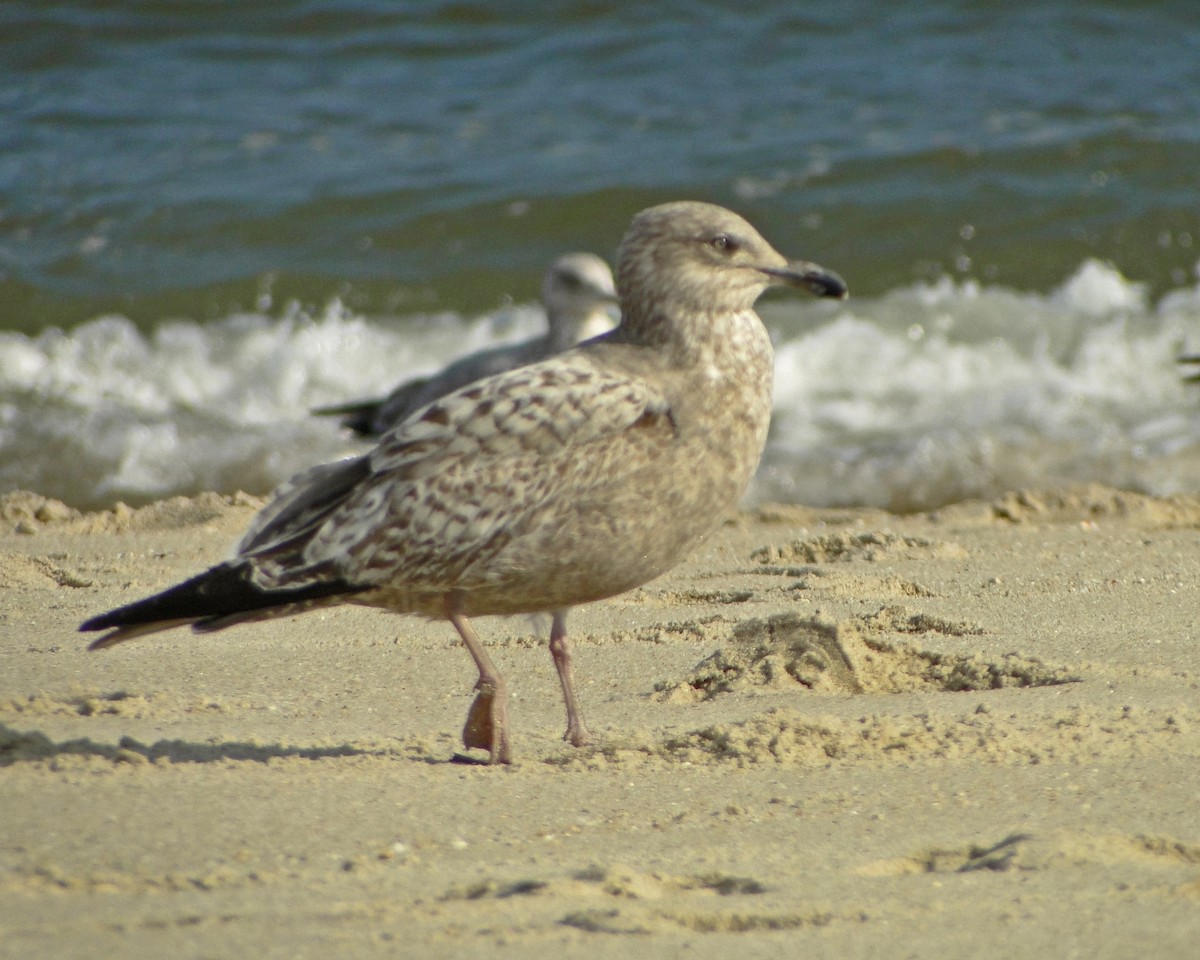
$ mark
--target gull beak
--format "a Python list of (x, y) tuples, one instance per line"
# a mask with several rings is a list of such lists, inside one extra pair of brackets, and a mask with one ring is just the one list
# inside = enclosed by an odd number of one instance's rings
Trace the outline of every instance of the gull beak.
[(817, 296), (844, 299), (848, 294), (847, 285), (838, 274), (819, 265), (808, 261), (790, 261), (782, 268), (759, 267), (760, 272), (772, 278), (774, 283), (805, 288)]

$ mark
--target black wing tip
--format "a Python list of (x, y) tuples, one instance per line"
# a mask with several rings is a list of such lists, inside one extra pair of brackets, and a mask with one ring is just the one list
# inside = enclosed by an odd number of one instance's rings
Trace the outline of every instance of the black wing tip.
[(371, 587), (354, 584), (340, 577), (333, 577), (294, 587), (285, 587), (275, 590), (266, 589), (252, 582), (252, 569), (248, 563), (219, 565), (162, 592), (85, 620), (77, 629), (81, 632), (112, 630), (89, 645), (88, 650), (101, 649), (126, 639), (180, 626), (224, 619), (229, 617), (362, 592)]
[(163, 594), (156, 594), (140, 601), (110, 610), (92, 617), (81, 623), (77, 629), (81, 632), (90, 632), (108, 629), (112, 629), (150, 622), (145, 619), (137, 619), (129, 616), (135, 609), (150, 601), (158, 599)]
[(160, 592), (85, 620), (78, 628), (81, 633), (109, 629), (118, 630), (173, 620), (193, 620), (220, 611), (231, 595), (244, 604), (248, 586), (245, 567), (222, 564)]

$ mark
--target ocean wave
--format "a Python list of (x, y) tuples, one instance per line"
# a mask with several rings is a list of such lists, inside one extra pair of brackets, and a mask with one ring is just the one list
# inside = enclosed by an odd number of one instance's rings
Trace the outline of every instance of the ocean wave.
[[(840, 305), (771, 300), (761, 310), (776, 342), (775, 416), (764, 460), (751, 499), (913, 510), (1022, 487), (1093, 481), (1160, 494), (1195, 488), (1200, 477), (1200, 388), (1182, 383), (1176, 357), (1200, 346), (1200, 286), (1176, 288), (1152, 304), (1145, 288), (1104, 263), (1088, 261), (1046, 295), (951, 279), (902, 287), (876, 298), (854, 298)], [(121, 316), (104, 316), (66, 331), (0, 334), (0, 492), (27, 488), (85, 508), (205, 491), (262, 493), (312, 463), (364, 449), (328, 419), (310, 416), (311, 408), (384, 393), (404, 378), (430, 372), (463, 353), (535, 335), (543, 323), (540, 307), (519, 305), (472, 318), (453, 313), (365, 317), (335, 301), (316, 314), (290, 305), (278, 315), (241, 311), (209, 324), (170, 320), (145, 333)]]

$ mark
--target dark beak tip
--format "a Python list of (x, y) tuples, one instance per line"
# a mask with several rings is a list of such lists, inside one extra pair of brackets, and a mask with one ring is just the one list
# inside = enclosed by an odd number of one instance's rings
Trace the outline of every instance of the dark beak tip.
[(848, 295), (848, 286), (837, 273), (814, 264), (797, 262), (784, 269), (763, 269), (763, 272), (790, 286), (802, 287), (819, 297), (835, 299), (846, 299)]
[(800, 283), (815, 295), (820, 297), (840, 300), (848, 297), (848, 286), (840, 276), (832, 271), (822, 268), (820, 269), (807, 271), (799, 277)]
[(822, 297), (841, 300), (847, 299), (849, 295), (848, 287), (842, 279), (834, 274), (830, 274), (815, 283), (812, 288), (814, 293)]

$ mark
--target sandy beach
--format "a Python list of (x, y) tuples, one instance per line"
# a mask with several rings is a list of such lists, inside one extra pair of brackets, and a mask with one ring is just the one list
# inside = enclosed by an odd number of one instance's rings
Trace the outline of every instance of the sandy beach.
[(1200, 578), (1200, 495), (1162, 499), (1092, 487), (1014, 494), (905, 517), (874, 511), (763, 507), (736, 515), (680, 568), (640, 589), (572, 613), (580, 697), (598, 746), (577, 750), (562, 743), (563, 709), (542, 623), (481, 619), (479, 632), (512, 685), (516, 764), (504, 769), (462, 762), (459, 738), (476, 674), (450, 626), (351, 607), (199, 637), (180, 629), (88, 654), (79, 621), (167, 586), (223, 558), (261, 501), (212, 495), (84, 515), (31, 493), (0, 497), (0, 956), (7, 958), (740, 956), (744, 957), (1194, 957), (1200, 937), (1200, 665), (1195, 584)]

